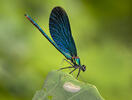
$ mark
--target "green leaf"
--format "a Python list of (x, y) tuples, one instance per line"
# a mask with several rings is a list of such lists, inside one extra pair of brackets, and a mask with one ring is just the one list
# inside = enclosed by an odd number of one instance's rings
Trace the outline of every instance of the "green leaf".
[(44, 83), (44, 84), (43, 88), (39, 91), (38, 90), (33, 98), (33, 100), (104, 100), (99, 93), (97, 89), (94, 85), (87, 84), (79, 81), (80, 80), (77, 80), (70, 74), (60, 71), (51, 71), (48, 75)]

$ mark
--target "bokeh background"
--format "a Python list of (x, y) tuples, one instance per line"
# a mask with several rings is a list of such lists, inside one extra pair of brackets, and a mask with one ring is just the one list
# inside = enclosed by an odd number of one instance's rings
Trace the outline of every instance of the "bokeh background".
[[(72, 32), (77, 48), (79, 57), (81, 58), (81, 63), (87, 66), (86, 72), (82, 72), (79, 78), (79, 80), (92, 84), (96, 86), (103, 97), (107, 100), (132, 100), (132, 24), (131, 1), (127, 0), (0, 0), (0, 100), (31, 100), (36, 91), (41, 89), (46, 76), (51, 70), (55, 70), (68, 65), (67, 63), (63, 61), (64, 57), (43, 37), (40, 33), (24, 16), (25, 13), (27, 13), (34, 18), (35, 21), (43, 28), (46, 33), (50, 36), (48, 24), (50, 12), (56, 6), (60, 6), (64, 8), (68, 14), (70, 21)], [(64, 71), (68, 72), (71, 70), (66, 70)], [(76, 76), (76, 72), (72, 75)]]

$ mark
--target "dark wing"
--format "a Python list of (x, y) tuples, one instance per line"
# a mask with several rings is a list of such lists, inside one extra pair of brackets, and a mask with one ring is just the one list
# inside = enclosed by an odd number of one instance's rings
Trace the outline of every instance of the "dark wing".
[(66, 13), (63, 8), (59, 7), (55, 7), (52, 11), (50, 15), (49, 24), (50, 33), (53, 39), (60, 49), (64, 51), (64, 52), (68, 54), (72, 57), (73, 56), (77, 56), (77, 52), (76, 48), (71, 32), (69, 21), (68, 17)]

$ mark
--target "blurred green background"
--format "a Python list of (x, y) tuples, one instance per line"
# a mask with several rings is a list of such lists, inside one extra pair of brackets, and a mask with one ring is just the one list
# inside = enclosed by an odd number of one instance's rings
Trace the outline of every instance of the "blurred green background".
[[(25, 13), (27, 13), (34, 18), (35, 21), (43, 28), (46, 33), (50, 36), (48, 25), (49, 17), (51, 11), (55, 6), (59, 6), (63, 7), (66, 11), (69, 17), (73, 36), (78, 50), (78, 55), (81, 59), (81, 63), (87, 66), (86, 72), (82, 73), (78, 79), (96, 86), (103, 97), (107, 100), (132, 100), (132, 24), (131, 1), (127, 0), (0, 0), (0, 100), (31, 100), (33, 96), (37, 90), (41, 89), (46, 76), (51, 70), (55, 70), (68, 65), (64, 60), (63, 62), (64, 56), (57, 51), (40, 33), (24, 16)], [(66, 70), (64, 71), (68, 72), (71, 70)], [(75, 72), (74, 75), (75, 76), (77, 72)]]

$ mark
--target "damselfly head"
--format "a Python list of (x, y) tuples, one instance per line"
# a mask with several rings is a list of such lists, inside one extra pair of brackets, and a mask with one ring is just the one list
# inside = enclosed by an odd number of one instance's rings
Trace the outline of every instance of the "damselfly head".
[(83, 64), (81, 70), (84, 72), (86, 70), (86, 66), (84, 65)]

